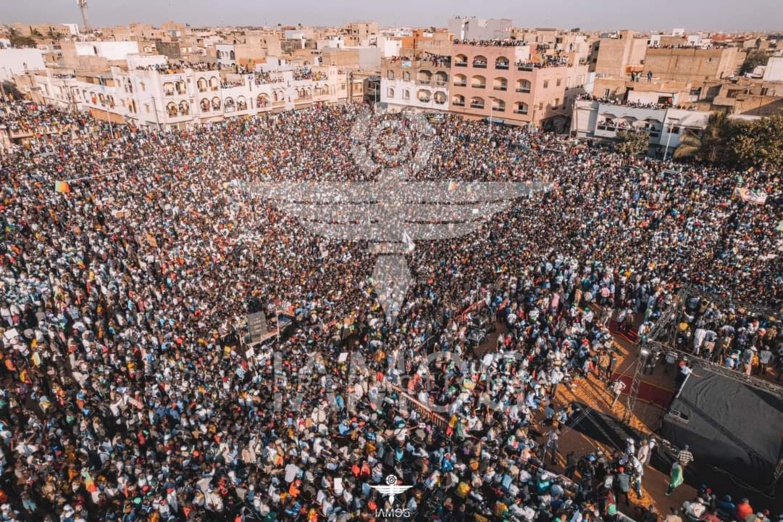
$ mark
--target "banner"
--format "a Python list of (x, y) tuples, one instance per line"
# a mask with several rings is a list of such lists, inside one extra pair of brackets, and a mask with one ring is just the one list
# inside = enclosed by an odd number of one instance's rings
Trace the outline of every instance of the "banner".
[(761, 191), (756, 191), (745, 188), (736, 188), (734, 192), (734, 196), (753, 204), (760, 205), (764, 205), (767, 199), (767, 194)]
[(60, 181), (56, 181), (55, 184), (55, 192), (60, 193), (69, 193), (70, 191), (70, 187), (68, 183), (66, 182)]
[(247, 318), (251, 343), (259, 342), (265, 337), (268, 332), (266, 317), (264, 312), (256, 312), (258, 313), (249, 314)]

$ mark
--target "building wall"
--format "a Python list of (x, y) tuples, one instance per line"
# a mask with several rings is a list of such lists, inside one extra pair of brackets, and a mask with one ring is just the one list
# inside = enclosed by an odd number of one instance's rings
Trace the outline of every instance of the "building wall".
[(75, 42), (75, 51), (78, 56), (96, 56), (104, 58), (108, 60), (125, 60), (128, 54), (139, 54), (139, 46), (138, 42), (132, 41), (97, 41), (95, 42)]
[(695, 83), (703, 81), (727, 78), (735, 74), (739, 61), (739, 54), (737, 48), (713, 49), (683, 48), (648, 48), (646, 58), (645, 69), (650, 70), (656, 78), (681, 81), (690, 81)]
[(479, 19), (475, 17), (456, 17), (448, 21), (448, 29), (455, 39), (478, 40), (506, 39), (511, 36), (512, 23), (511, 19)]
[(594, 56), (596, 62), (590, 67), (597, 75), (616, 76), (624, 76), (628, 74), (628, 67), (641, 65), (644, 61), (647, 49), (647, 38), (636, 38), (633, 31), (622, 31), (619, 38), (602, 38), (593, 45), (598, 45), (598, 49)]
[(43, 54), (40, 50), (36, 49), (22, 48), (10, 48), (8, 49), (0, 49), (0, 80), (9, 80), (15, 75), (24, 74), (26, 70), (32, 71), (45, 69)]
[(783, 57), (771, 57), (769, 59), (764, 73), (763, 80), (769, 82), (783, 82)]

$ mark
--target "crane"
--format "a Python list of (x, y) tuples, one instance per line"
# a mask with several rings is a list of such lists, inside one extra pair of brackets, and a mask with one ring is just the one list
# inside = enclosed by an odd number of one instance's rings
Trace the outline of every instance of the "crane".
[(83, 29), (85, 33), (91, 32), (91, 27), (89, 21), (87, 0), (76, 0), (79, 8), (80, 8), (83, 21)]

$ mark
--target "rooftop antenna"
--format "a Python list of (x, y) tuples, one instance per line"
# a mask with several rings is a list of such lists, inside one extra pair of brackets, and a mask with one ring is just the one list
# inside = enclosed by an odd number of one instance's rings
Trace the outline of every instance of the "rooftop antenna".
[(86, 34), (92, 31), (89, 21), (87, 0), (77, 0), (77, 4), (80, 9), (83, 21), (83, 29)]

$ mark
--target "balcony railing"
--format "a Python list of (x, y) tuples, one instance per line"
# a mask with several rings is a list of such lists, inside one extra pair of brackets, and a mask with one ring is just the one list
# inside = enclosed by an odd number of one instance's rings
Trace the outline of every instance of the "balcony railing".
[(468, 62), (466, 61), (455, 61), (455, 66), (458, 67), (466, 67), (468, 66)]
[(477, 102), (472, 102), (470, 106), (471, 108), (478, 109), (484, 109), (484, 104), (476, 103)]
[(419, 79), (418, 82), (423, 85), (429, 85), (431, 84), (431, 80), (427, 79)]
[(518, 93), (530, 93), (532, 89), (528, 88), (517, 88), (516, 91)]
[(486, 84), (472, 84), (471, 87), (473, 88), (480, 89), (484, 89), (486, 88)]
[(495, 68), (501, 70), (508, 70), (509, 68), (509, 64), (507, 63), (499, 63), (495, 65)]
[(441, 86), (439, 87), (447, 86), (448, 84), (448, 82), (444, 80), (436, 80), (435, 83), (436, 86)]
[(505, 107), (493, 106), (492, 109), (493, 112), (505, 112)]
[(452, 104), (452, 105), (460, 107), (464, 107), (465, 105), (466, 104), (462, 101), (454, 101)]
[(507, 91), (507, 86), (494, 86), (494, 88), (493, 89), (497, 91)]
[(473, 62), (473, 67), (476, 68), (480, 68), (484, 69), (487, 68), (487, 63), (485, 62)]
[(527, 110), (519, 109), (515, 109), (514, 112), (515, 114), (526, 115), (528, 114), (528, 112)]
[(454, 86), (461, 87), (465, 87), (467, 86), (467, 82), (463, 81), (464, 82), (456, 82), (455, 80), (454, 85)]

